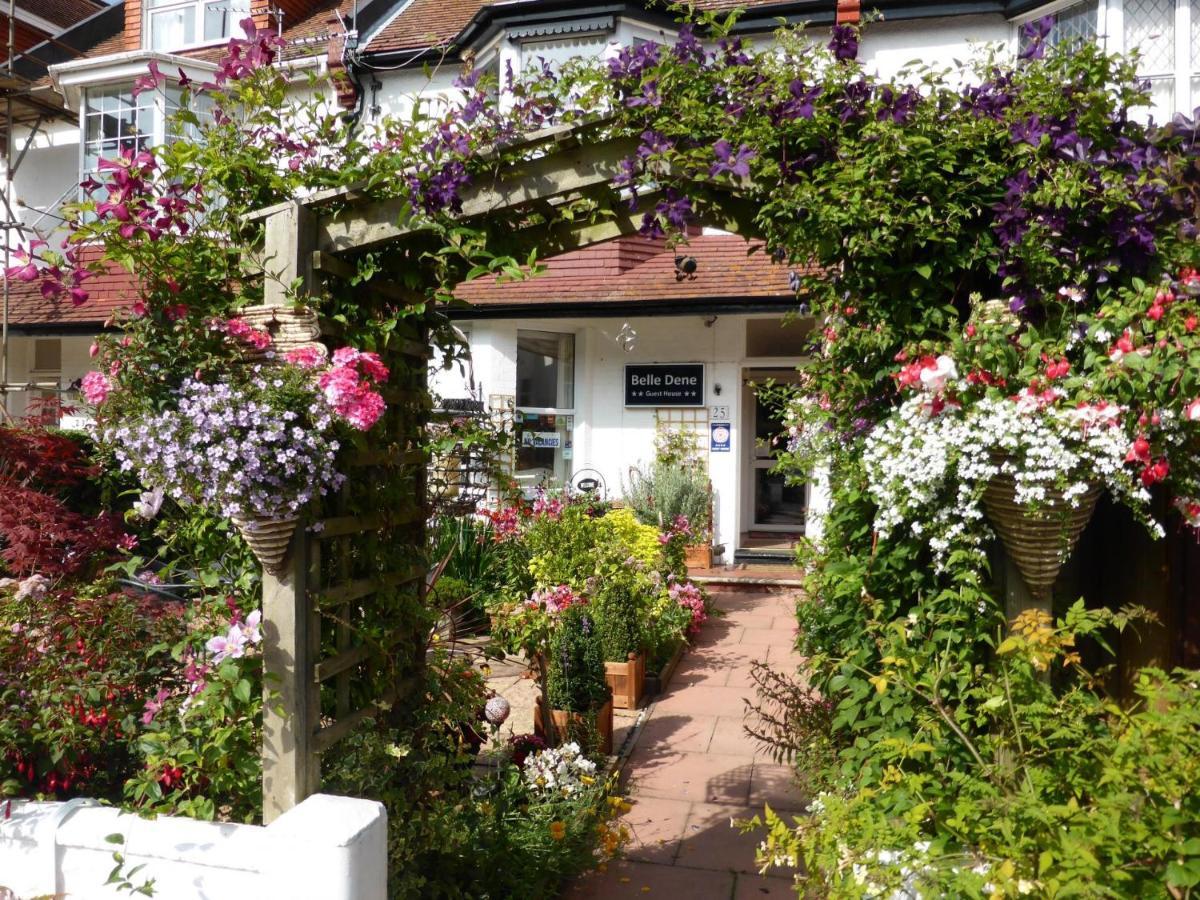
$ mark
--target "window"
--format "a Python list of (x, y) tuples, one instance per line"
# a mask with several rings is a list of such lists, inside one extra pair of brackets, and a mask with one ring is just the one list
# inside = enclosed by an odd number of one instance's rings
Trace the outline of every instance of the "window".
[[(131, 83), (87, 89), (81, 111), (82, 147), (81, 180), (96, 173), (101, 159), (113, 159), (126, 152), (138, 152), (176, 139), (180, 134), (172, 116), (180, 107), (182, 92), (177, 85), (169, 84), (158, 90), (141, 92), (137, 97), (133, 96)], [(212, 100), (206, 94), (191, 97), (201, 118), (210, 111)], [(193, 138), (192, 127), (187, 126), (188, 136)]]
[(49, 339), (34, 339), (32, 371), (38, 373), (48, 373), (59, 374), (61, 370), (62, 348), (62, 341), (57, 338)]
[(1151, 105), (1150, 113), (1159, 123), (1168, 120), (1177, 112), (1189, 114), (1200, 102), (1200, 0), (1085, 0), (1085, 2), (1050, 4), (1016, 20), (1018, 49), (1025, 49), (1028, 41), (1020, 26), (1049, 14), (1055, 20), (1049, 39), (1053, 43), (1070, 43), (1093, 39), (1101, 41), (1109, 52), (1139, 53), (1138, 74), (1150, 83)]
[(226, 40), (233, 34), (238, 22), (249, 15), (249, 0), (173, 0), (148, 0), (148, 45), (151, 49), (171, 51), (190, 46)]
[(520, 330), (517, 335), (516, 438), (515, 476), (523, 486), (530, 489), (547, 484), (565, 484), (570, 478), (573, 450), (575, 338), (572, 334)]
[[(1085, 0), (1083, 2), (1070, 5), (1050, 14), (1053, 19), (1053, 25), (1047, 41), (1052, 45), (1082, 43), (1096, 38), (1100, 35), (1099, 22), (1099, 0)], [(1027, 48), (1030, 39), (1025, 35), (1023, 29), (1018, 29), (1018, 49), (1022, 51)], [(1023, 20), (1022, 24), (1033, 19), (1041, 19), (1046, 13), (1038, 13)]]

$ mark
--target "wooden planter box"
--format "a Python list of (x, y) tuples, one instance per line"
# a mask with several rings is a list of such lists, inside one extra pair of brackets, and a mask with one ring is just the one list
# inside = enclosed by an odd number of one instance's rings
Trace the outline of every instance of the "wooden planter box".
[(665, 691), (674, 672), (678, 665), (687, 646), (686, 641), (681, 641), (675, 651), (658, 672), (647, 673), (645, 677), (645, 694), (650, 695), (655, 695)]
[(688, 545), (685, 549), (685, 562), (688, 569), (708, 569), (712, 567), (712, 547), (710, 542), (704, 544)]
[[(586, 749), (593, 730), (599, 745), (596, 749), (605, 756), (611, 755), (613, 750), (613, 704), (611, 699), (594, 714), (573, 713), (562, 710), (552, 710), (555, 733), (560, 741), (569, 740), (576, 740)], [(535, 703), (534, 714), (534, 734), (548, 740), (543, 717), (542, 702)]]
[(625, 662), (605, 662), (606, 681), (612, 692), (612, 705), (617, 709), (637, 709), (644, 691), (645, 669), (646, 660), (644, 653), (630, 654)]

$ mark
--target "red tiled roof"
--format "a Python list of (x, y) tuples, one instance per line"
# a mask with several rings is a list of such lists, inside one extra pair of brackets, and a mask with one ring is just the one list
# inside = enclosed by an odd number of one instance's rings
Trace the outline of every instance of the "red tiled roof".
[(38, 0), (34, 2), (24, 0), (16, 5), (21, 9), (64, 28), (74, 24), (90, 16), (104, 8), (104, 4), (90, 0)]
[[(90, 298), (82, 305), (76, 307), (68, 297), (48, 299), (41, 294), (41, 281), (30, 282), (10, 281), (9, 321), (11, 327), (42, 327), (58, 325), (94, 325), (98, 328), (115, 311), (130, 304), (137, 296), (136, 286), (132, 277), (116, 263), (105, 262), (105, 273), (88, 279), (85, 283)], [(94, 259), (99, 253), (99, 249), (82, 251), (81, 257), (86, 260), (90, 254)]]
[[(477, 12), (496, 0), (414, 0), (371, 39), (367, 47), (368, 52), (385, 52), (421, 49), (449, 44), (459, 35)], [(707, 10), (730, 10), (737, 8), (750, 9), (778, 4), (782, 0), (697, 0), (696, 8)], [(505, 3), (508, 8), (518, 5), (520, 1)]]
[[(705, 299), (710, 298), (787, 298), (795, 296), (789, 285), (789, 266), (772, 262), (762, 250), (762, 243), (750, 242), (737, 235), (706, 235), (692, 237), (687, 245), (668, 250), (663, 242), (657, 242), (653, 253), (645, 254), (646, 240), (639, 238), (619, 238), (545, 260), (545, 273), (522, 281), (499, 282), (494, 278), (481, 278), (458, 286), (455, 296), (478, 306), (535, 305)], [(675, 256), (693, 256), (698, 264), (692, 278), (677, 278)]]

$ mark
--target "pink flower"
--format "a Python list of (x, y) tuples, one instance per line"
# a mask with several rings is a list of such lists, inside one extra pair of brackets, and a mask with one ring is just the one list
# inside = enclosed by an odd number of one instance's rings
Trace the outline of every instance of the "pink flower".
[(1188, 525), (1194, 528), (1200, 528), (1200, 501), (1190, 498), (1177, 497), (1173, 502), (1176, 507), (1184, 518)]
[(1139, 436), (1134, 440), (1126, 457), (1126, 462), (1143, 462), (1148, 463), (1150, 459), (1151, 446), (1148, 440), (1143, 436)]
[(307, 346), (288, 351), (284, 357), (286, 362), (304, 369), (310, 369), (317, 368), (324, 364), (325, 360), (324, 354), (321, 349), (315, 346)]
[(228, 319), (222, 327), (226, 334), (248, 344), (259, 350), (265, 350), (271, 345), (272, 340), (269, 334), (262, 330), (255, 328), (239, 318)]
[(172, 322), (185, 318), (188, 312), (188, 308), (186, 304), (174, 304), (165, 308), (164, 313), (167, 318)]
[(1169, 473), (1169, 464), (1166, 458), (1161, 458), (1156, 461), (1144, 469), (1140, 476), (1142, 483), (1147, 487), (1165, 479)]
[(363, 375), (376, 384), (381, 384), (387, 380), (390, 373), (388, 369), (382, 362), (377, 353), (365, 351), (360, 354), (358, 362), (359, 369)]
[(1200, 420), (1200, 397), (1192, 401), (1185, 407), (1184, 418), (1189, 421), (1196, 421)]
[(346, 367), (335, 367), (323, 373), (318, 380), (318, 386), (336, 413), (355, 428), (362, 431), (368, 431), (385, 411), (386, 405), (381, 395), (372, 389), (368, 382), (360, 380), (356, 372)]
[(93, 341), (89, 348), (89, 357), (94, 358), (98, 355), (99, 351), (99, 345)]
[(130, 306), (129, 311), (131, 316), (135, 318), (143, 318), (147, 313), (148, 309), (145, 303), (142, 299), (136, 299)]
[(114, 388), (108, 376), (92, 370), (84, 375), (80, 384), (80, 388), (87, 402), (94, 406), (102, 405)]
[(141, 720), (144, 725), (150, 725), (153, 721), (155, 717), (161, 710), (164, 702), (170, 695), (168, 691), (164, 689), (159, 689), (154, 698), (147, 700), (144, 706), (144, 711), (142, 715)]
[(1134, 348), (1130, 333), (1127, 329), (1110, 350), (1109, 357), (1113, 362), (1120, 362), (1126, 354), (1133, 352)]

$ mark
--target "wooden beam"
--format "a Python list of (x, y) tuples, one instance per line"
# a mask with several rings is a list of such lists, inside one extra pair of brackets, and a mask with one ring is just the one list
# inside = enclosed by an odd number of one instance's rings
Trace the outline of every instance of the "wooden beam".
[[(635, 138), (615, 138), (598, 143), (569, 149), (508, 166), (490, 182), (478, 182), (464, 193), (460, 218), (464, 220), (498, 213), (568, 194), (612, 183), (621, 173), (620, 163), (636, 153), (638, 142)], [(370, 203), (337, 212), (329, 217), (322, 217), (318, 226), (317, 249), (333, 253), (358, 252), (399, 239), (418, 230), (398, 220), (409, 203), (404, 199), (395, 198)]]
[[(272, 306), (286, 306), (312, 292), (312, 250), (315, 236), (316, 216), (299, 202), (293, 201), (279, 206), (265, 219), (265, 243), (262, 259), (264, 274), (264, 304)], [(301, 297), (293, 297), (289, 290), (297, 281), (300, 285)]]
[(263, 571), (263, 633), (264, 689), (262, 763), (263, 773), (263, 818), (267, 824), (315, 792), (319, 785), (319, 768), (311, 738), (318, 723), (311, 715), (312, 637), (306, 580), (308, 570), (306, 530), (298, 527), (293, 535), (284, 570), (278, 575)]

